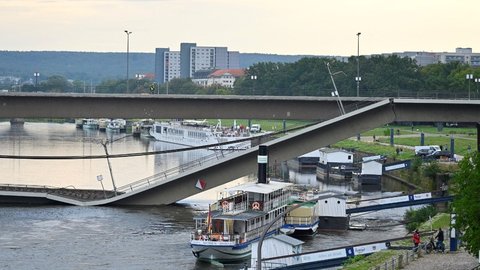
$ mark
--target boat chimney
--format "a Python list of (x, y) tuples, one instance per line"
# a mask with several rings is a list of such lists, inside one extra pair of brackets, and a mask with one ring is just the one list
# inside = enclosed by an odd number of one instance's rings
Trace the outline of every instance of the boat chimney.
[(266, 145), (260, 145), (259, 148), (257, 160), (258, 164), (258, 183), (268, 183), (267, 180), (268, 157), (268, 150)]

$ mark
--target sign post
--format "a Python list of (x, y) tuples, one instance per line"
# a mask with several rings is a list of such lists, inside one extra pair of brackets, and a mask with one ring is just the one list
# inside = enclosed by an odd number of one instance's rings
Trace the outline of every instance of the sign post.
[(101, 184), (105, 199), (107, 198), (106, 194), (102, 180), (103, 180), (103, 175), (98, 175), (97, 178), (97, 182), (98, 180)]

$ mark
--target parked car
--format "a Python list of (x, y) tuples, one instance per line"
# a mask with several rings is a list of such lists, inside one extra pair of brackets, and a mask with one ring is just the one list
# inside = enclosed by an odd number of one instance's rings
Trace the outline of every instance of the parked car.
[(262, 131), (261, 130), (261, 125), (259, 124), (252, 124), (250, 130), (250, 132), (254, 133)]

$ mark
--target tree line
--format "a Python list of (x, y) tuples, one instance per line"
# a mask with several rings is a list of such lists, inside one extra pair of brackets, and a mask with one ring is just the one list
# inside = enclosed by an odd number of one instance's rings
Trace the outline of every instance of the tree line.
[[(422, 97), (456, 97), (460, 98), (467, 97), (469, 89), (472, 97), (479, 97), (478, 92), (479, 82), (465, 79), (467, 74), (473, 74), (473, 78), (480, 78), (480, 69), (458, 62), (454, 62), (445, 64), (439, 63), (426, 66), (420, 66), (410, 58), (402, 58), (394, 55), (386, 56), (359, 57), (359, 72), (361, 79), (359, 85), (359, 96), (389, 96), (394, 97), (399, 96)], [(252, 66), (247, 70), (247, 75), (235, 84), (235, 94), (244, 95), (319, 96), (331, 96), (334, 89), (333, 83), (327, 67), (328, 62), (340, 96), (357, 96), (357, 83), (355, 79), (357, 75), (357, 57), (350, 57), (347, 62), (343, 62), (325, 58), (304, 58), (294, 63), (259, 63)]]
[[(167, 83), (161, 84), (145, 79), (128, 79), (128, 93), (169, 94), (253, 95), (292, 96), (331, 96), (334, 89), (332, 77), (338, 90), (338, 94), (343, 97), (350, 96), (357, 96), (357, 83), (354, 79), (357, 75), (357, 57), (350, 57), (346, 63), (326, 58), (307, 57), (292, 63), (261, 62), (253, 65), (248, 68), (245, 76), (236, 80), (233, 88), (229, 88), (218, 85), (203, 87), (194, 83), (191, 79), (174, 79)], [(440, 63), (423, 66), (417, 65), (415, 61), (409, 58), (403, 58), (394, 55), (386, 56), (359, 57), (358, 65), (361, 79), (358, 90), (359, 96), (412, 97), (451, 98), (480, 98), (478, 88), (480, 83), (472, 79), (467, 81), (466, 74), (473, 74), (473, 78), (480, 78), (480, 69), (458, 62), (444, 64)], [(84, 81), (71, 81), (59, 75), (55, 75), (34, 85), (24, 85), (15, 91), (33, 92), (37, 91), (48, 92), (93, 93), (127, 93), (127, 79), (116, 79), (106, 80), (94, 85)], [(331, 72), (327, 68), (328, 62)]]

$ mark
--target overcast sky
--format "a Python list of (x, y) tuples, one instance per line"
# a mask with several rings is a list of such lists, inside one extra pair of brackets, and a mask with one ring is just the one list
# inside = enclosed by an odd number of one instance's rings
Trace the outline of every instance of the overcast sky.
[(195, 42), (199, 46), (226, 46), (232, 51), (280, 54), (342, 55), (348, 56), (357, 54), (357, 33), (360, 32), (360, 54), (406, 51), (454, 51), (456, 47), (472, 47), (474, 52), (480, 52), (480, 0), (474, 0), (304, 0), (114, 0), (0, 0), (0, 27), (1, 31), (0, 50), (39, 51), (71, 51), (126, 52), (126, 29), (133, 32), (130, 36), (130, 52), (154, 52), (156, 47), (168, 47), (172, 50), (179, 50), (179, 42)]

